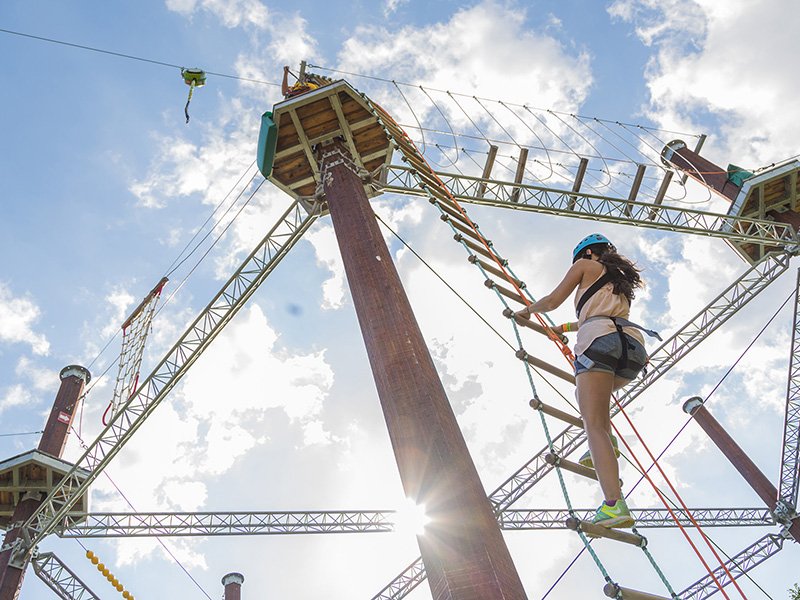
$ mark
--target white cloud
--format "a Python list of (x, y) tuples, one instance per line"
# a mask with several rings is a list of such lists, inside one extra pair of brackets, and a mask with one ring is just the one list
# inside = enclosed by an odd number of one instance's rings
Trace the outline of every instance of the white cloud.
[(31, 404), (35, 403), (35, 399), (27, 387), (17, 384), (5, 389), (4, 393), (0, 399), (0, 413), (10, 408)]
[(231, 28), (249, 25), (262, 29), (268, 27), (270, 20), (270, 12), (266, 5), (257, 0), (166, 0), (166, 7), (170, 10), (188, 16), (201, 9), (218, 18), (224, 26)]
[(0, 282), (0, 343), (21, 343), (28, 344), (35, 355), (48, 355), (50, 345), (44, 334), (38, 333), (32, 329), (42, 313), (34, 301), (26, 297), (15, 297), (6, 285)]
[[(754, 168), (796, 154), (800, 125), (792, 110), (784, 109), (794, 105), (800, 89), (797, 79), (786, 75), (796, 48), (795, 29), (787, 24), (800, 21), (800, 5), (792, 0), (773, 0), (757, 3), (739, 0), (721, 3), (710, 0), (656, 2), (652, 0), (619, 0), (608, 9), (613, 16), (633, 23), (642, 42), (654, 49), (646, 74), (650, 95), (649, 116), (665, 127), (697, 128), (695, 123), (709, 116), (718, 121), (721, 138), (708, 145), (707, 151), (723, 168), (728, 161)], [(745, 44), (750, 39), (768, 40), (758, 44)]]
[(388, 18), (403, 5), (408, 4), (409, 0), (384, 0), (383, 5), (383, 12), (384, 18)]

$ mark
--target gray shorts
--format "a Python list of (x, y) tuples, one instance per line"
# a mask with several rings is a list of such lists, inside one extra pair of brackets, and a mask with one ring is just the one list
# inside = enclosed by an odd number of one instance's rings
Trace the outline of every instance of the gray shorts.
[(576, 375), (585, 372), (593, 371), (608, 372), (625, 379), (633, 380), (644, 367), (647, 361), (647, 351), (639, 341), (627, 334), (623, 334), (627, 347), (627, 364), (622, 364), (622, 341), (619, 333), (615, 332), (597, 338), (592, 342), (585, 352), (577, 357), (574, 364)]

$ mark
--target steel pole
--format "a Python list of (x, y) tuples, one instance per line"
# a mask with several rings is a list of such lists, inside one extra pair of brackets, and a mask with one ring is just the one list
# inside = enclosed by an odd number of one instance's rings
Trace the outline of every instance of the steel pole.
[[(694, 418), (694, 419), (723, 453), (751, 487), (765, 503), (770, 510), (774, 512), (778, 502), (778, 493), (776, 488), (766, 477), (749, 457), (705, 407), (703, 399), (699, 397), (692, 397), (684, 403), (683, 410)], [(800, 523), (796, 518), (789, 526), (788, 531), (796, 541), (800, 541)]]
[[(73, 365), (63, 368), (60, 374), (61, 384), (39, 444), (38, 449), (57, 458), (61, 457), (76, 408), (85, 387), (91, 377), (89, 371), (82, 366)], [(9, 564), (11, 550), (0, 553), (0, 600), (16, 600), (19, 595), (26, 570), (27, 562), (20, 568)], [(2, 545), (12, 543), (20, 537), (20, 530), (18, 526), (26, 521), (40, 505), (44, 497), (42, 493), (28, 494), (15, 508), (10, 524), (16, 523), (17, 527), (9, 526)]]
[(430, 522), (418, 541), (434, 600), (509, 600), (526, 598), (524, 590), (414, 315), (349, 152), (340, 141), (319, 148), (321, 177), (349, 285), (405, 493), (411, 500), (424, 507)]

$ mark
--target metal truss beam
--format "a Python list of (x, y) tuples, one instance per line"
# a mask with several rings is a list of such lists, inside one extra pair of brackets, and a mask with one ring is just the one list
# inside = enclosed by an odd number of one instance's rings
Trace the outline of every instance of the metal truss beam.
[[(442, 172), (435, 172), (457, 200), (475, 204), (532, 211), (555, 215), (590, 219), (596, 221), (633, 225), (655, 229), (717, 237), (740, 243), (764, 244), (769, 247), (793, 249), (798, 242), (792, 226), (783, 223), (721, 214), (584, 193)], [(425, 196), (425, 181), (418, 181), (419, 172), (409, 166), (391, 165), (384, 170), (380, 178), (382, 191)]]
[(296, 200), (278, 220), (274, 226), (165, 356), (134, 394), (119, 410), (74, 466), (54, 488), (36, 511), (22, 527), (29, 544), (15, 546), (12, 552), (12, 562), (19, 565), (24, 564), (24, 557), (63, 520), (72, 505), (120, 450), (230, 320), (300, 238), (317, 217), (318, 213), (307, 213)]
[(310, 512), (292, 511), (286, 512), (178, 513), (141, 513), (133, 514), (111, 513), (95, 513), (69, 516), (67, 526), (55, 532), (61, 537), (68, 538), (139, 537), (166, 536), (216, 536), (251, 535), (392, 532), (394, 511), (348, 511)]
[[(134, 514), (112, 513), (71, 514), (65, 527), (55, 531), (61, 538), (99, 538), (122, 537), (265, 535), (354, 533), (376, 533), (395, 531), (395, 511), (344, 511), (310, 512), (293, 511), (289, 512), (179, 513), (138, 513)], [(691, 508), (692, 517), (703, 526), (712, 527), (770, 526), (776, 523), (766, 508)], [(566, 509), (510, 509), (499, 515), (498, 519), (503, 530), (566, 529), (565, 521), (570, 515)], [(647, 528), (676, 527), (675, 522), (666, 509), (632, 509), (638, 527)], [(574, 512), (582, 520), (591, 520), (595, 509), (578, 509)], [(678, 509), (676, 513), (682, 526), (691, 525), (690, 519)]]
[[(760, 539), (728, 561), (725, 565), (735, 580), (782, 549), (784, 538), (778, 535), (768, 534)], [(702, 600), (711, 596), (720, 590), (711, 575), (707, 575), (696, 582), (677, 595), (683, 600)], [(713, 575), (724, 587), (732, 582), (721, 566), (713, 571)]]
[[(787, 270), (790, 262), (790, 254), (769, 253), (750, 268), (676, 333), (652, 353), (649, 373), (629, 386), (619, 402), (626, 407), (690, 351)], [(540, 452), (519, 469), (488, 497), (498, 513), (505, 511), (554, 468), (543, 459), (550, 449), (545, 446)], [(415, 562), (392, 581), (372, 600), (398, 600), (413, 589), (400, 582), (424, 579), (424, 573), (418, 575)], [(585, 431), (574, 427), (568, 427), (553, 438), (554, 452), (560, 456), (566, 457), (580, 446), (585, 440)], [(396, 595), (386, 596), (387, 590), (397, 590)]]
[[(689, 510), (697, 523), (704, 527), (772, 526), (776, 522), (767, 508), (693, 508)], [(498, 517), (503, 530), (564, 529), (566, 519), (572, 515), (565, 509), (509, 509), (501, 513)], [(671, 528), (677, 526), (668, 510), (663, 509), (631, 509), (631, 514), (636, 519), (636, 528)], [(595, 514), (595, 509), (575, 509), (575, 517), (583, 521), (591, 521)], [(682, 527), (692, 526), (691, 521), (682, 509), (673, 510)]]
[(61, 598), (65, 600), (100, 600), (77, 575), (73, 572), (53, 553), (44, 553), (35, 555), (31, 562), (33, 569), (37, 576)]
[(792, 345), (790, 359), (783, 441), (778, 494), (778, 500), (783, 502), (789, 513), (787, 517), (791, 518), (792, 513), (796, 513), (798, 497), (798, 484), (800, 480), (800, 464), (797, 459), (800, 452), (800, 269), (798, 269), (793, 324)]

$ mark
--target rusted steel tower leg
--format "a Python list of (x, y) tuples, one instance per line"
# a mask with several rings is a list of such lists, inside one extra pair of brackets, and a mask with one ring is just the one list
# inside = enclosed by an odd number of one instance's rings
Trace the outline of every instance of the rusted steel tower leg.
[(485, 600), (526, 598), (522, 585), (415, 318), (349, 153), (341, 143), (334, 142), (318, 150), (325, 194), (396, 459), (405, 494), (426, 509), (430, 522), (418, 541), (434, 600)]
[[(76, 408), (85, 385), (90, 379), (90, 372), (83, 367), (72, 365), (61, 370), (61, 384), (39, 444), (38, 449), (53, 456), (60, 458), (63, 451)], [(19, 596), (27, 564), (16, 566), (9, 564), (11, 551), (0, 552), (0, 600), (15, 600)], [(23, 499), (15, 509), (11, 522), (20, 525), (26, 521), (40, 505), (44, 496), (38, 492), (36, 495)], [(15, 541), (20, 535), (19, 527), (9, 526), (3, 541), (4, 546)]]
[[(758, 468), (748, 456), (703, 405), (703, 400), (697, 396), (686, 401), (683, 406), (684, 411), (691, 415), (764, 502), (771, 511), (775, 511), (778, 501), (778, 493), (776, 488)], [(789, 527), (788, 531), (796, 541), (800, 541), (800, 522), (794, 520)]]

